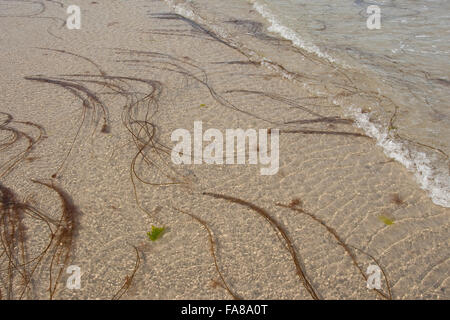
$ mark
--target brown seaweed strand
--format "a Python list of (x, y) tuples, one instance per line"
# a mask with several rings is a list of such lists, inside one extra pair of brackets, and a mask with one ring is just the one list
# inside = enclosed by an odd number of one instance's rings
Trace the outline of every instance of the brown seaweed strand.
[(209, 244), (210, 242), (210, 252), (212, 257), (213, 257), (215, 268), (221, 280), (221, 286), (236, 300), (241, 300), (243, 299), (233, 292), (227, 284), (223, 275), (221, 271), (220, 270), (217, 259), (215, 247), (215, 242), (210, 228), (206, 222), (197, 216), (191, 213), (183, 211), (183, 210), (173, 207), (173, 208), (181, 213), (185, 214), (189, 216), (195, 220), (200, 224), (201, 224), (208, 234)]
[(134, 248), (136, 253), (136, 257), (135, 266), (132, 272), (129, 276), (127, 275), (123, 284), (121, 287), (112, 298), (112, 300), (120, 300), (120, 299), (129, 289), (131, 285), (136, 273), (140, 266), (141, 262), (141, 260), (138, 249), (134, 246), (132, 247)]
[(292, 244), (292, 242), (283, 227), (273, 218), (270, 215), (267, 211), (259, 207), (254, 204), (244, 200), (234, 197), (226, 195), (204, 192), (201, 194), (213, 197), (219, 199), (223, 199), (249, 208), (256, 212), (268, 221), (272, 226), (276, 228), (283, 238), (285, 243), (294, 263), (298, 276), (301, 282), (313, 299), (318, 300), (320, 299), (314, 288), (306, 277), (305, 272), (299, 262), (296, 251)]
[[(43, 185), (55, 191), (60, 197), (62, 204), (62, 213), (59, 221), (59, 225), (55, 235), (56, 247), (51, 259), (50, 268), (49, 266), (50, 275), (49, 288), (50, 300), (53, 299), (57, 289), (58, 283), (62, 275), (63, 270), (66, 268), (72, 251), (74, 239), (74, 234), (76, 227), (76, 216), (79, 212), (69, 195), (63, 190), (55, 185), (36, 180), (32, 180), (32, 182)], [(56, 276), (53, 280), (54, 265), (60, 265), (60, 267), (56, 274)]]
[[(296, 212), (302, 213), (310, 217), (315, 221), (322, 225), (337, 241), (344, 249), (345, 251), (350, 257), (353, 263), (367, 283), (367, 277), (363, 270), (357, 261), (356, 257), (350, 249), (348, 245), (344, 242), (334, 229), (330, 227), (322, 220), (318, 218), (314, 215), (306, 211), (294, 204), (287, 205), (279, 203), (275, 205), (282, 207), (290, 209)], [(389, 283), (388, 286), (389, 296), (376, 288), (372, 289), (383, 298), (391, 300), (392, 298), (390, 290)], [(373, 257), (371, 258), (376, 260)], [(387, 277), (386, 280), (387, 283)]]

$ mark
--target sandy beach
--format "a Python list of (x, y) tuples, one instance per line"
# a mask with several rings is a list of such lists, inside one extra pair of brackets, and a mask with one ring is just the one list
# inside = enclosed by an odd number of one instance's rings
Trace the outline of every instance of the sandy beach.
[[(81, 7), (81, 29), (67, 29), (66, 1), (0, 1), (0, 238), (0, 299), (414, 299), (449, 299), (449, 209), (432, 201), (429, 190), (422, 189), (413, 172), (389, 156), (366, 131), (359, 128), (349, 106), (358, 106), (367, 117), (379, 102), (388, 104), (389, 86), (357, 72), (342, 69), (266, 30), (269, 24), (248, 4), (236, 5), (235, 12), (212, 7), (207, 9), (215, 14), (214, 29), (204, 7), (197, 7), (195, 16), (176, 1), (77, 0), (69, 3)], [(274, 175), (261, 175), (262, 164), (173, 164), (171, 133), (180, 128), (194, 132), (194, 121), (201, 121), (204, 131), (213, 127), (223, 133), (230, 128), (279, 130), (279, 168)], [(367, 289), (367, 269), (372, 264), (381, 269), (381, 289)], [(78, 266), (81, 273), (81, 288), (71, 290), (66, 286), (69, 266)], [(166, 228), (160, 238), (152, 242), (147, 234), (153, 226)]]

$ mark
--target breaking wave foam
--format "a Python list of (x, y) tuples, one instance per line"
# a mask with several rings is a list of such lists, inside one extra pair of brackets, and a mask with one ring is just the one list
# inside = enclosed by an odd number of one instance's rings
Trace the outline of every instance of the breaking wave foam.
[(406, 146), (402, 141), (397, 141), (389, 136), (386, 129), (376, 125), (370, 121), (370, 114), (362, 113), (361, 109), (351, 108), (350, 113), (355, 120), (356, 126), (364, 130), (366, 134), (377, 140), (377, 145), (381, 146), (387, 156), (403, 164), (409, 171), (413, 172), (419, 184), (422, 189), (428, 191), (433, 203), (445, 207), (450, 207), (450, 178), (447, 173), (438, 171), (432, 167), (430, 158), (423, 152), (412, 150)]
[(294, 46), (298, 47), (316, 55), (331, 62), (337, 62), (334, 58), (327, 54), (322, 52), (318, 47), (313, 44), (308, 43), (301, 38), (295, 31), (287, 27), (280, 23), (276, 16), (264, 5), (259, 3), (255, 0), (249, 0), (255, 10), (264, 18), (269, 21), (271, 25), (267, 30), (278, 34), (282, 37), (286, 39), (291, 41)]

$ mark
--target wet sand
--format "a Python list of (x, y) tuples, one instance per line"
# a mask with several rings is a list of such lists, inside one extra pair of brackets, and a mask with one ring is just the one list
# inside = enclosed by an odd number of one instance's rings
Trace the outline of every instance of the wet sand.
[[(231, 24), (229, 31), (238, 34), (232, 42), (226, 35), (178, 14), (164, 1), (78, 1), (82, 14), (81, 30), (69, 30), (63, 25), (67, 10), (56, 2), (1, 2), (1, 70), (0, 79), (1, 143), (13, 142), (1, 149), (2, 219), (16, 209), (23, 211), (26, 239), (14, 234), (18, 249), (10, 249), (19, 263), (29, 261), (27, 271), (12, 267), (7, 254), (0, 254), (2, 299), (67, 299), (229, 299), (234, 296), (246, 299), (363, 299), (388, 298), (399, 299), (448, 299), (449, 210), (434, 204), (406, 168), (386, 156), (376, 142), (358, 129), (340, 103), (351, 94), (351, 85), (342, 71), (294, 47), (263, 29), (254, 34), (242, 31), (242, 23)], [(204, 129), (215, 128), (223, 132), (229, 128), (280, 129), (280, 169), (276, 175), (262, 176), (258, 165), (174, 165), (170, 160), (171, 132), (179, 128), (193, 130), (194, 121), (202, 121)], [(32, 218), (31, 207), (53, 219), (57, 236), (41, 261), (31, 259), (44, 251), (51, 234), (43, 221)], [(380, 293), (366, 288), (365, 272), (372, 263), (384, 269)], [(66, 289), (68, 264), (81, 267), (81, 289)], [(146, 235), (152, 225), (166, 226), (166, 232), (154, 243)], [(295, 61), (295, 67), (263, 59), (269, 50), (277, 50), (283, 61)], [(5, 187), (15, 194), (14, 203), (28, 204), (11, 208), (11, 196), (6, 202)], [(3, 220), (2, 243), (8, 243), (6, 224), (17, 220)], [(366, 107), (374, 102), (370, 96), (358, 97)], [(27, 259), (20, 255), (21, 242), (27, 244)], [(258, 15), (248, 12), (254, 21), (265, 24)], [(23, 273), (33, 279), (23, 286)], [(55, 290), (49, 294), (50, 272)], [(220, 17), (221, 22), (238, 19), (234, 17)]]

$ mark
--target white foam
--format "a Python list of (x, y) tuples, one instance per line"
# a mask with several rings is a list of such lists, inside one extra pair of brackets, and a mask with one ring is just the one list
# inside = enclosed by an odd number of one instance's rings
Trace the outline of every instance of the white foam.
[(192, 10), (189, 9), (184, 6), (184, 4), (176, 4), (171, 0), (163, 0), (171, 7), (172, 7), (175, 12), (176, 13), (187, 18), (193, 19), (194, 17), (195, 19), (195, 15)]
[(440, 172), (432, 167), (431, 162), (427, 155), (423, 152), (412, 150), (403, 143), (389, 136), (386, 129), (382, 128), (370, 121), (370, 114), (364, 113), (358, 108), (350, 108), (350, 112), (355, 121), (356, 126), (364, 130), (367, 135), (376, 139), (378, 145), (382, 147), (387, 156), (401, 163), (410, 171), (414, 173), (417, 181), (422, 189), (427, 191), (433, 202), (438, 205), (449, 208), (450, 206), (450, 177), (448, 173), (444, 172)]
[(282, 37), (292, 42), (294, 46), (298, 47), (316, 55), (331, 62), (336, 62), (336, 60), (328, 54), (324, 53), (316, 46), (303, 40), (295, 31), (287, 27), (280, 23), (276, 16), (264, 5), (259, 3), (255, 0), (247, 0), (252, 4), (254, 9), (263, 17), (270, 22), (271, 26), (267, 30), (278, 34)]
[[(164, 0), (176, 13), (184, 17), (203, 25), (207, 25), (217, 35), (223, 38), (226, 38), (231, 44), (233, 41), (229, 36), (226, 31), (219, 27), (215, 25), (209, 23), (203, 18), (199, 16), (199, 15), (189, 8), (188, 9), (189, 3), (193, 0), (186, 0), (185, 2), (176, 4), (171, 0)], [(252, 55), (255, 54), (251, 51), (248, 52)]]

